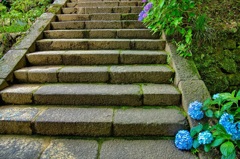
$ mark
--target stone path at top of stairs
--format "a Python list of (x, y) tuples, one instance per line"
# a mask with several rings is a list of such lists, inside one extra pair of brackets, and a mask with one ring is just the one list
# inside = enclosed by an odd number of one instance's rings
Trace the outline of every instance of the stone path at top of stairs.
[(14, 71), (15, 83), (0, 92), (3, 105), (0, 109), (0, 133), (5, 135), (0, 135), (0, 158), (72, 158), (131, 159), (150, 158), (154, 159), (195, 158), (191, 153), (178, 151), (171, 140), (178, 130), (188, 128), (187, 120), (180, 107), (181, 99), (181, 93), (172, 83), (175, 71), (167, 64), (167, 54), (164, 50), (166, 42), (157, 35), (153, 35), (142, 23), (137, 21), (138, 15), (142, 8), (142, 2), (137, 0), (127, 1), (106, 1), (72, 0), (67, 3), (66, 7), (62, 9), (62, 14), (57, 15), (57, 20), (51, 23), (51, 30), (44, 31), (44, 38), (36, 42), (37, 50), (26, 55), (28, 65), (24, 68)]

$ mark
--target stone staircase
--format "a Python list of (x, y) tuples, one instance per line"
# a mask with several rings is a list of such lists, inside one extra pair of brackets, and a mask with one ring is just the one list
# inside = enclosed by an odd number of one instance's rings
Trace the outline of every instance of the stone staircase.
[[(28, 136), (15, 138), (17, 145), (27, 138), (32, 141), (44, 146), (35, 150), (43, 158), (70, 158), (95, 158), (108, 159), (120, 158), (125, 159), (154, 158), (196, 158), (189, 153), (178, 151), (171, 140), (166, 139), (175, 135), (179, 129), (188, 129), (187, 121), (180, 107), (181, 99), (181, 93), (173, 84), (174, 71), (167, 63), (167, 54), (164, 50), (166, 42), (157, 35), (153, 35), (142, 23), (137, 21), (138, 15), (142, 8), (142, 2), (138, 0), (124, 1), (71, 0), (62, 10), (62, 14), (57, 15), (56, 21), (51, 23), (51, 30), (44, 31), (44, 38), (36, 42), (37, 51), (27, 54), (28, 65), (24, 68), (14, 71), (15, 84), (1, 91), (1, 97), (3, 105), (0, 109), (0, 134), (30, 135), (35, 136), (41, 135), (39, 140)], [(12, 144), (11, 140), (5, 137), (0, 137), (2, 143)], [(59, 144), (64, 146), (67, 150), (59, 148)], [(0, 157), (6, 152), (0, 150)], [(46, 140), (50, 136), (58, 136)], [(70, 157), (65, 155), (71, 152)], [(61, 138), (66, 135), (68, 139)], [(59, 154), (60, 150), (65, 153)], [(31, 153), (28, 151), (22, 154)]]

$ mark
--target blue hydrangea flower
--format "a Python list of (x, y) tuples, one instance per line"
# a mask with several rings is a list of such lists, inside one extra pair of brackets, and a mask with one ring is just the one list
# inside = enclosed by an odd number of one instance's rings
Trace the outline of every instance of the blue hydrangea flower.
[(216, 94), (214, 94), (212, 98), (215, 100), (215, 99), (219, 98), (220, 94), (218, 93)]
[(193, 144), (193, 140), (191, 136), (189, 131), (185, 130), (182, 130), (178, 131), (178, 132), (175, 137), (175, 144), (178, 149), (183, 150), (190, 150), (192, 148)]
[(211, 133), (207, 130), (208, 131), (206, 131), (199, 133), (198, 138), (198, 140), (199, 144), (206, 145), (204, 144), (209, 144), (213, 141), (213, 137)]
[(232, 134), (232, 139), (235, 140), (240, 140), (240, 122), (238, 122), (234, 124), (234, 129), (233, 127), (231, 132)]
[(201, 111), (202, 105), (202, 103), (197, 101), (190, 103), (189, 106), (188, 111), (188, 115), (190, 115), (190, 117), (196, 120), (201, 120), (204, 116), (204, 114), (202, 110)]
[(224, 127), (230, 123), (233, 123), (234, 121), (234, 116), (230, 114), (226, 113), (224, 113), (220, 118), (219, 122), (223, 127), (224, 125)]
[(147, 12), (153, 7), (153, 4), (150, 2), (146, 4), (144, 8), (144, 11)]

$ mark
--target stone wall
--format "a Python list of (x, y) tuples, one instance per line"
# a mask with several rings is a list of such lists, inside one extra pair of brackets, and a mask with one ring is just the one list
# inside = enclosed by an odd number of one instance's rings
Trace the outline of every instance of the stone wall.
[(240, 90), (240, 28), (238, 31), (233, 33), (231, 32), (225, 32), (221, 33), (223, 38), (218, 39), (217, 45), (213, 46), (206, 46), (205, 50), (200, 48), (194, 55), (194, 60), (201, 76), (209, 90), (211, 94), (222, 92), (237, 90)]

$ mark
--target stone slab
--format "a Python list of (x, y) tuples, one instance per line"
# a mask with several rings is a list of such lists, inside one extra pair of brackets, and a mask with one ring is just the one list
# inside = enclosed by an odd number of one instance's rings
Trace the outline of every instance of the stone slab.
[(102, 108), (50, 108), (40, 114), (36, 119), (34, 123), (34, 127), (35, 133), (39, 134), (48, 135), (70, 135), (93, 136), (110, 136), (112, 128), (112, 123), (113, 111), (112, 109)]
[(170, 64), (174, 69), (176, 73), (175, 72), (174, 84), (177, 85), (178, 85), (180, 81), (195, 80), (199, 80), (200, 78), (200, 76), (197, 69), (195, 64), (194, 64), (193, 60), (184, 58), (184, 57), (179, 56), (176, 52), (176, 47), (172, 44), (167, 44), (166, 47), (166, 51), (170, 53)]
[(114, 117), (114, 124), (113, 122), (114, 130), (114, 136), (152, 136), (150, 135), (159, 136), (175, 136), (175, 135), (179, 130), (183, 129), (187, 129), (187, 121), (183, 115), (179, 110), (175, 109), (145, 109), (135, 108), (133, 109), (120, 109), (115, 110)]
[(8, 84), (4, 79), (0, 79), (0, 91), (8, 86)]
[(0, 158), (3, 159), (38, 159), (44, 149), (44, 140), (35, 138), (24, 137), (16, 136), (0, 136)]
[(5, 79), (5, 81), (12, 81), (13, 75), (13, 71), (20, 68), (24, 67), (26, 63), (25, 56), (25, 55), (27, 52), (27, 50), (9, 50), (0, 60), (0, 79)]
[(133, 41), (135, 46), (134, 48), (138, 50), (164, 50), (165, 48), (166, 42), (165, 40), (161, 40), (155, 39), (157, 40), (151, 39), (148, 40), (144, 39), (134, 39), (136, 40), (131, 40)]
[(60, 71), (59, 69), (58, 78), (59, 82), (90, 82), (88, 83), (95, 82), (106, 82), (109, 80), (108, 67), (102, 66), (103, 67), (95, 66), (70, 66), (68, 67), (63, 67)]
[(159, 39), (159, 36), (156, 34), (153, 35), (150, 31), (151, 30), (145, 29), (120, 29), (122, 30), (118, 30), (117, 33), (117, 37), (119, 38), (134, 39), (142, 38), (145, 39)]
[(187, 159), (196, 159), (196, 156), (191, 153), (192, 152), (178, 150), (174, 145), (174, 142), (170, 140), (109, 140), (111, 141), (107, 141), (103, 142), (100, 153), (100, 159), (178, 159), (182, 158)]
[(139, 66), (134, 66), (128, 65), (130, 66), (111, 66), (110, 69), (110, 75), (111, 83), (169, 83), (172, 81), (170, 81), (173, 76), (173, 70), (165, 65), (159, 65)]
[(138, 106), (142, 104), (140, 90), (140, 86), (136, 85), (119, 85), (99, 84), (52, 84), (43, 86), (34, 93), (34, 99), (35, 103), (40, 104), (58, 104), (62, 105), (66, 104), (75, 105), (125, 105)]
[(91, 15), (87, 14), (58, 14), (57, 16), (57, 20), (60, 21), (82, 21), (91, 20), (91, 16), (90, 18)]
[(86, 21), (85, 24), (85, 28), (88, 29), (120, 29), (122, 28), (121, 21)]
[(95, 50), (100, 49), (106, 50), (110, 50), (113, 49), (111, 50), (118, 49), (127, 50), (131, 49), (131, 41), (127, 39), (93, 39), (88, 41), (89, 47), (89, 49)]
[(3, 134), (32, 134), (31, 123), (40, 110), (41, 109), (36, 108), (26, 107), (19, 107), (9, 106), (5, 106), (0, 108), (0, 133)]
[(120, 52), (120, 59), (121, 63), (126, 64), (165, 64), (167, 61), (167, 54), (165, 52), (161, 51), (143, 51), (137, 50), (139, 51), (134, 50), (130, 51), (126, 50), (124, 50)]
[(64, 51), (48, 51), (44, 52), (44, 51), (42, 52), (38, 52), (30, 53), (26, 55), (29, 63), (32, 65), (59, 65), (63, 64), (62, 55), (66, 52)]
[(57, 30), (72, 29), (84, 29), (84, 27), (85, 23), (81, 21), (70, 21), (68, 22), (53, 22), (51, 23), (51, 27), (53, 30)]
[(46, 30), (48, 31), (44, 31), (44, 38), (49, 39), (71, 39), (84, 38), (85, 35), (88, 34), (89, 31), (87, 30)]
[(156, 85), (158, 84), (148, 84), (146, 85), (142, 85), (143, 95), (144, 101), (144, 105), (161, 105), (165, 106), (176, 105), (180, 105), (181, 98), (181, 94), (179, 90), (175, 87), (171, 85), (162, 84)]
[(40, 85), (30, 84), (18, 84), (11, 86), (1, 91), (0, 94), (2, 98), (2, 99), (5, 103), (14, 104), (30, 104), (34, 101), (32, 101), (33, 93), (35, 91), (40, 87)]
[[(180, 81), (179, 86), (179, 88), (182, 93), (182, 105), (186, 113), (187, 111), (188, 113), (188, 108), (190, 103), (196, 101), (196, 100), (200, 102), (204, 102), (206, 99), (211, 97), (208, 91), (206, 86), (202, 80), (190, 80), (186, 81)], [(200, 122), (193, 120), (193, 119), (189, 117), (189, 123), (191, 127), (195, 126)]]
[(61, 64), (68, 65), (97, 65), (114, 64), (118, 64), (119, 55), (119, 51), (115, 50), (87, 50), (89, 51), (84, 50), (84, 51), (79, 50), (77, 51), (48, 51), (38, 52), (32, 53), (27, 55), (28, 61), (33, 65), (63, 65)]
[(57, 140), (52, 140), (50, 144), (47, 148), (43, 153), (40, 158), (41, 159), (50, 159), (48, 158), (55, 159), (81, 159), (92, 159), (97, 158), (98, 150), (98, 145), (97, 141), (89, 140), (77, 140), (59, 139), (55, 139)]

